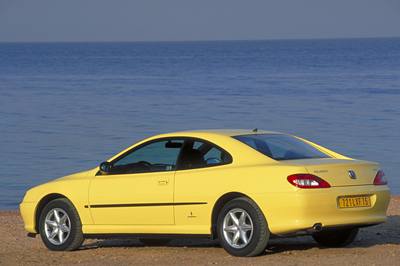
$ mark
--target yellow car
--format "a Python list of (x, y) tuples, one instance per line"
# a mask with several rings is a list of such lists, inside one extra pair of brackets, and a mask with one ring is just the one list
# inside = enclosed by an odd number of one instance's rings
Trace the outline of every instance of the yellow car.
[(346, 157), (314, 143), (292, 135), (256, 130), (212, 130), (179, 132), (159, 135), (140, 141), (93, 169), (57, 179), (29, 190), (19, 207), (29, 236), (40, 235), (45, 245), (52, 250), (73, 250), (79, 248), (85, 238), (97, 238), (129, 236), (140, 238), (145, 244), (163, 243), (172, 238), (183, 236), (198, 236), (218, 239), (225, 250), (234, 256), (255, 256), (265, 251), (270, 236), (289, 236), (309, 234), (320, 244), (326, 246), (343, 246), (353, 241), (360, 227), (375, 225), (385, 221), (390, 194), (384, 175), (378, 163), (358, 160)]

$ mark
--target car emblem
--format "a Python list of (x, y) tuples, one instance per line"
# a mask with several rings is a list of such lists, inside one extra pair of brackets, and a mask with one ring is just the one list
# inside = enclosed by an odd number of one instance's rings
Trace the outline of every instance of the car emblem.
[(352, 170), (348, 170), (348, 174), (351, 179), (356, 179), (357, 178), (356, 173)]

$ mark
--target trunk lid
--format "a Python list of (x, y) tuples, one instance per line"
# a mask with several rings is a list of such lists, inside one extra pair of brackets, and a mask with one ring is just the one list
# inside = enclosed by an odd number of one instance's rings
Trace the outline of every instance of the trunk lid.
[(376, 174), (379, 169), (379, 164), (374, 162), (358, 160), (324, 158), (319, 159), (313, 159), (291, 160), (285, 161), (285, 163), (292, 165), (304, 166), (308, 173), (318, 176), (328, 182), (332, 187), (345, 186), (372, 185)]

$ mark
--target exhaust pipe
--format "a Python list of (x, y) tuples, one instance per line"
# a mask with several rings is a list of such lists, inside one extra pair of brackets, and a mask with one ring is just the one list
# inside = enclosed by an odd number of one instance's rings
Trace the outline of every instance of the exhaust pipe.
[(286, 237), (291, 236), (299, 236), (308, 235), (312, 234), (317, 233), (323, 230), (323, 228), (322, 223), (315, 223), (312, 227), (295, 232), (287, 234), (277, 235), (280, 236)]

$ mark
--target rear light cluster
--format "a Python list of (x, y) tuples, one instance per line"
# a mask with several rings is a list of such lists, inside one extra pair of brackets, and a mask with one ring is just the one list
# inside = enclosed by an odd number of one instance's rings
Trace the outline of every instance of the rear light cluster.
[(311, 174), (295, 174), (287, 177), (288, 182), (297, 187), (300, 188), (308, 189), (313, 188), (329, 188), (331, 187), (329, 183), (319, 177), (316, 176)]
[(381, 170), (379, 170), (376, 175), (373, 182), (374, 185), (387, 185), (387, 180), (386, 180), (384, 172)]

